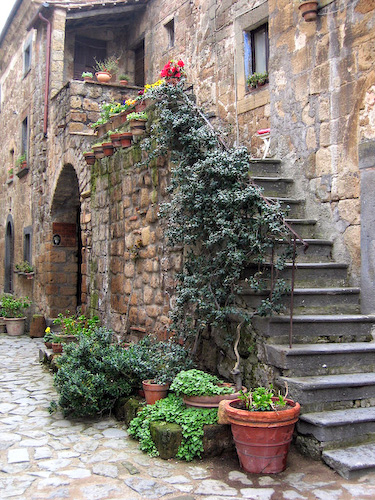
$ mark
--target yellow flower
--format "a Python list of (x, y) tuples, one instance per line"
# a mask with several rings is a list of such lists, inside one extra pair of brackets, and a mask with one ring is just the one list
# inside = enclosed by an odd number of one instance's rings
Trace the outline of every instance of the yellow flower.
[(45, 329), (45, 333), (50, 333), (51, 330), (50, 327), (48, 327)]

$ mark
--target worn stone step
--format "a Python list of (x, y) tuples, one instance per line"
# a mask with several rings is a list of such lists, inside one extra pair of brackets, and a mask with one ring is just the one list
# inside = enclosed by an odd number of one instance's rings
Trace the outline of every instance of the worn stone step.
[[(297, 241), (296, 250), (297, 257), (296, 260), (297, 263), (318, 262), (327, 262), (332, 261), (332, 249), (333, 245), (332, 241), (324, 239), (314, 238), (305, 238), (303, 241), (308, 244), (308, 248), (306, 250), (301, 241)], [(283, 244), (279, 246), (283, 249)]]
[(310, 239), (320, 237), (316, 232), (316, 227), (317, 221), (316, 219), (294, 218), (286, 218), (286, 221), (297, 234), (301, 239), (306, 238)]
[[(308, 288), (325, 287), (345, 287), (347, 284), (347, 264), (331, 262), (305, 262), (307, 263), (300, 262), (295, 264), (295, 275), (294, 279), (295, 287), (300, 288), (304, 286)], [(279, 275), (290, 283), (292, 278), (292, 263), (286, 263), (285, 268)], [(257, 265), (249, 266), (244, 274), (244, 277), (248, 277), (258, 270)], [(270, 266), (266, 266), (266, 271), (270, 274)]]
[(297, 377), (288, 377), (282, 376), (278, 378), (278, 384), (282, 387), (288, 385), (290, 397), (302, 405), (306, 405), (302, 412), (313, 411), (314, 403), (326, 403), (346, 401), (363, 400), (375, 397), (375, 373), (371, 372), (367, 373), (359, 373)]
[(337, 443), (336, 447), (342, 445), (344, 442), (353, 444), (358, 442), (361, 439), (367, 439), (370, 435), (375, 433), (375, 406), (364, 408), (353, 408), (342, 410), (306, 413), (300, 416), (297, 426), (298, 433), (307, 436), (312, 436), (320, 442), (322, 449), (333, 446), (333, 443)]
[(251, 177), (258, 176), (279, 176), (281, 172), (281, 160), (275, 159), (251, 159), (250, 164), (249, 173)]
[[(293, 301), (295, 314), (312, 314), (313, 312), (330, 314), (349, 313), (355, 314), (360, 312), (360, 289), (355, 287), (340, 288), (295, 288)], [(241, 295), (249, 308), (254, 308), (259, 306), (262, 300), (269, 296), (269, 290), (260, 292), (255, 292), (251, 288), (244, 286), (241, 291)], [(282, 299), (287, 312), (290, 307), (290, 294), (288, 294)]]
[(256, 176), (252, 178), (252, 179), (255, 184), (263, 189), (263, 194), (267, 197), (275, 197), (280, 196), (285, 197), (291, 195), (294, 182), (293, 179), (277, 176), (272, 176), (268, 177), (264, 176)]
[(350, 480), (355, 479), (365, 474), (375, 471), (375, 442), (363, 445), (323, 451), (322, 458), (326, 463), (343, 477)]
[(278, 197), (280, 196), (274, 197), (271, 196), (267, 198), (272, 202), (279, 202), (282, 210), (284, 211), (286, 218), (303, 218), (305, 211), (305, 202), (303, 199), (299, 199), (287, 197)]
[(274, 344), (265, 346), (266, 350), (267, 362), (272, 365), (282, 370), (283, 374), (290, 376), (349, 373), (354, 373), (375, 371), (375, 342), (355, 342), (353, 343), (342, 343), (298, 344), (290, 348), (286, 345)]
[[(294, 314), (293, 319), (293, 343), (344, 342), (352, 342), (369, 341), (373, 339), (372, 334), (372, 330), (375, 326), (375, 315), (348, 314), (330, 315), (298, 315)], [(269, 343), (288, 343), (290, 331), (290, 315), (276, 315), (270, 318), (254, 318), (253, 323), (256, 331), (261, 335), (266, 336)]]

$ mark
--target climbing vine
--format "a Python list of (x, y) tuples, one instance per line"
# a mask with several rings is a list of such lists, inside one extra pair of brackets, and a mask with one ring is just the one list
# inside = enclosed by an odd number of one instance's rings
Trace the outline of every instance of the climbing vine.
[[(146, 95), (155, 101), (156, 119), (151, 128), (151, 138), (143, 144), (150, 163), (160, 156), (170, 157), (172, 165), (170, 188), (171, 201), (160, 206), (160, 215), (167, 219), (166, 234), (168, 244), (173, 247), (178, 245), (184, 247), (184, 267), (177, 277), (176, 302), (172, 312), (173, 326), (183, 336), (195, 335), (210, 326), (225, 327), (232, 320), (241, 323), (250, 321), (254, 315), (267, 315), (281, 310), (281, 296), (287, 289), (286, 282), (278, 277), (278, 271), (283, 268), (286, 254), (282, 254), (272, 262), (275, 247), (288, 240), (288, 231), (284, 224), (280, 206), (265, 199), (260, 188), (253, 184), (249, 175), (250, 164), (248, 151), (244, 148), (227, 148), (209, 125), (208, 121), (194, 102), (194, 97), (184, 92), (184, 80), (176, 85), (162, 85), (148, 91)], [(240, 307), (239, 296), (243, 280), (256, 292), (268, 292), (254, 309)], [(245, 278), (245, 272), (251, 264), (257, 270), (249, 277)], [(271, 263), (275, 272), (272, 281), (268, 272)]]

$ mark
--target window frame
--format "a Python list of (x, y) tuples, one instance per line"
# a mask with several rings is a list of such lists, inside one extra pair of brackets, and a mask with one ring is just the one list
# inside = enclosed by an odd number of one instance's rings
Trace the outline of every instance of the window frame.
[(258, 72), (256, 66), (255, 39), (256, 34), (264, 30), (265, 32), (265, 64), (266, 70), (268, 73), (269, 57), (269, 39), (268, 22), (266, 22), (253, 29), (244, 31), (244, 49), (245, 76), (246, 80), (251, 75), (256, 72)]
[(175, 45), (175, 19), (173, 18), (163, 25), (166, 30), (168, 38), (168, 42), (167, 49), (168, 50), (174, 47)]
[(23, 76), (26, 77), (31, 70), (32, 64), (32, 42), (33, 40), (32, 33), (27, 39), (24, 44), (23, 49)]
[(33, 231), (32, 226), (28, 226), (23, 229), (23, 260), (28, 262), (31, 266), (32, 264), (32, 239)]
[(26, 155), (26, 159), (28, 159), (29, 147), (29, 122), (28, 115), (26, 115), (22, 121), (21, 128), (21, 155)]

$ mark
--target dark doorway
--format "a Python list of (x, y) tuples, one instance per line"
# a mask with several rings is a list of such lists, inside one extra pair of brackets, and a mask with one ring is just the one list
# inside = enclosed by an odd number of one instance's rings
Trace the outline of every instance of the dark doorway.
[(79, 37), (77, 36), (75, 40), (74, 69), (74, 79), (82, 79), (82, 73), (87, 71), (95, 73), (95, 69), (96, 61), (103, 61), (107, 56), (107, 52), (106, 41), (92, 39), (84, 37)]
[(13, 276), (14, 254), (14, 231), (13, 220), (10, 214), (7, 219), (6, 225), (5, 244), (5, 270), (4, 291), (7, 293), (13, 293)]
[(144, 40), (142, 40), (142, 42), (134, 49), (135, 61), (135, 85), (138, 86), (143, 87), (145, 84), (145, 72), (144, 65), (145, 53), (145, 49)]

